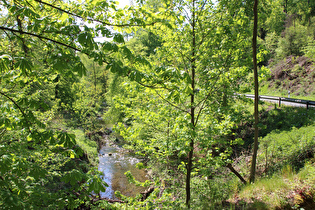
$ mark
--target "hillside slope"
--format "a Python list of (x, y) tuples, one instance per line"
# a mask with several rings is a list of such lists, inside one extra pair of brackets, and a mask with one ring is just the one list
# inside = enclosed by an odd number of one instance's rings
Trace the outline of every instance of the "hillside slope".
[(288, 91), (290, 91), (290, 94), (294, 96), (314, 98), (315, 94), (315, 88), (314, 84), (315, 74), (315, 67), (314, 63), (308, 58), (304, 56), (294, 56), (290, 55), (286, 59), (282, 60), (277, 63), (269, 65), (270, 69), (270, 75), (269, 79), (261, 84), (261, 94), (273, 93), (282, 94), (279, 96), (284, 96), (288, 95)]

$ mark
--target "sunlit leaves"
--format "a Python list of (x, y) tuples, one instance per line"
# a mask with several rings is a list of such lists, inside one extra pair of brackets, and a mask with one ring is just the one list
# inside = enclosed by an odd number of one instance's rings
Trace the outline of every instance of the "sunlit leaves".
[(31, 61), (25, 58), (20, 58), (17, 62), (16, 64), (17, 68), (21, 69), (22, 73), (26, 75), (27, 75), (27, 72), (32, 70), (33, 65), (31, 64), (33, 63), (29, 62)]
[[(191, 1), (177, 1), (172, 12), (168, 13), (167, 21), (148, 27), (147, 32), (152, 33), (160, 39), (161, 45), (146, 57), (148, 64), (134, 58), (128, 51), (124, 52), (125, 61), (130, 69), (127, 75), (130, 81), (124, 80), (119, 96), (114, 97), (115, 108), (123, 111), (125, 117), (121, 120), (128, 125), (127, 129), (122, 123), (115, 128), (130, 144), (129, 148), (139, 151), (137, 154), (147, 157), (153, 162), (163, 165), (163, 167), (179, 165), (180, 171), (187, 172), (187, 156), (190, 151), (196, 152), (197, 161), (195, 163), (198, 170), (188, 172), (194, 174), (208, 170), (203, 166), (219, 167), (227, 163), (231, 152), (231, 145), (242, 143), (238, 139), (234, 142), (227, 139), (236, 122), (232, 107), (233, 93), (238, 90), (239, 81), (243, 79), (248, 72), (250, 49), (250, 38), (248, 10), (236, 2), (226, 5), (224, 1), (214, 5), (208, 4), (202, 5), (202, 1), (195, 2), (196, 8)], [(136, 34), (129, 45), (132, 52), (143, 55), (149, 45), (144, 40), (149, 38)], [(197, 22), (193, 22), (192, 13), (195, 12)], [(180, 158), (184, 159), (183, 164), (177, 162)], [(212, 148), (217, 155), (211, 156)], [(191, 146), (191, 141), (195, 143), (194, 147)], [(124, 72), (120, 70), (113, 72)]]
[[(107, 1), (92, 1), (85, 3), (59, 1), (52, 4), (50, 1), (9, 1), (2, 5), (1, 11), (5, 11), (1, 17), (0, 71), (1, 75), (0, 114), (0, 195), (0, 202), (3, 208), (15, 209), (49, 208), (54, 209), (73, 208), (85, 199), (89, 200), (88, 193), (104, 191), (104, 185), (98, 173), (94, 172), (87, 174), (81, 171), (82, 164), (86, 162), (83, 157), (79, 162), (78, 158), (85, 152), (76, 144), (75, 136), (52, 124), (51, 120), (56, 118), (57, 114), (80, 114), (74, 105), (79, 93), (74, 92), (74, 83), (80, 77), (87, 76), (87, 71), (79, 56), (79, 52), (87, 54), (91, 60), (97, 62), (99, 69), (104, 70), (103, 64), (113, 64), (108, 66), (122, 75), (126, 75), (130, 72), (119, 59), (118, 53), (124, 41), (123, 36), (117, 33), (114, 34), (108, 26), (112, 21), (112, 9), (107, 8), (111, 6), (115, 10), (115, 5)], [(113, 39), (103, 44), (94, 40), (97, 35)], [(125, 47), (124, 52), (128, 58), (133, 59), (131, 53)], [(143, 20), (137, 16), (138, 20), (134, 20), (135, 23), (143, 24)], [(80, 192), (80, 197), (73, 196), (73, 192)], [(105, 73), (102, 81), (106, 82)]]
[(11, 58), (11, 56), (9, 55), (3, 54), (5, 55), (1, 55), (0, 58), (0, 72), (4, 72), (9, 70), (9, 66)]

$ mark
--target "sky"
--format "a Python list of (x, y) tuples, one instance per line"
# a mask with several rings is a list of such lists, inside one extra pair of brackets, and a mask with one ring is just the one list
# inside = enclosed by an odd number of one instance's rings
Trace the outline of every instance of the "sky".
[(129, 5), (130, 0), (115, 0), (119, 2), (119, 5), (117, 5), (121, 8), (126, 7), (124, 6)]
[[(130, 5), (130, 0), (114, 0), (118, 2), (119, 2), (118, 7), (119, 8), (123, 8), (128, 5)], [(103, 37), (95, 37), (94, 40), (98, 42), (103, 42), (105, 40), (110, 40), (112, 39), (108, 39)]]

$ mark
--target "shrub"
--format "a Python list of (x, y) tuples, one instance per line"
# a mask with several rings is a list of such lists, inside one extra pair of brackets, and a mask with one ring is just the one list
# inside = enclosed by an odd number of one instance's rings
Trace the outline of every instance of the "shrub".
[(284, 37), (279, 38), (278, 47), (276, 50), (276, 52), (278, 59), (286, 58), (285, 57), (290, 55), (297, 56), (301, 56), (305, 53), (303, 53), (303, 49), (307, 46), (308, 42), (308, 37), (310, 37), (313, 35), (309, 31), (307, 27), (296, 23), (296, 24), (290, 27), (285, 29), (284, 33)]

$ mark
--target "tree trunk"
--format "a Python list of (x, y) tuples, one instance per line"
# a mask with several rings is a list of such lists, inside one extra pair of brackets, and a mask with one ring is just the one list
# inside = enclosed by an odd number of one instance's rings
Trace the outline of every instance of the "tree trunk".
[(191, 70), (191, 86), (192, 92), (190, 96), (190, 110), (191, 120), (190, 125), (191, 123), (193, 131), (190, 142), (190, 150), (188, 156), (187, 170), (186, 179), (186, 205), (189, 209), (190, 207), (191, 191), (190, 186), (192, 167), (193, 156), (194, 148), (194, 140), (195, 120), (195, 109), (194, 105), (195, 97), (195, 72), (196, 68), (195, 63), (196, 60), (195, 55), (196, 44), (195, 23), (195, 1), (193, 1), (192, 23), (192, 49)]
[(194, 144), (194, 140), (192, 139), (190, 143), (190, 148), (191, 146), (188, 156), (187, 170), (186, 179), (186, 205), (189, 209), (190, 207), (190, 201), (191, 197), (190, 184), (191, 176), (192, 166), (193, 150)]
[(258, 109), (259, 95), (258, 88), (259, 90), (258, 81), (257, 62), (256, 52), (257, 50), (257, 28), (258, 16), (257, 12), (258, 0), (255, 0), (254, 3), (254, 9), (253, 7), (254, 13), (254, 18), (253, 37), (252, 43), (253, 53), (253, 58), (255, 87), (255, 95), (254, 110), (255, 124), (254, 143), (252, 159), (251, 165), (249, 182), (252, 183), (255, 181), (256, 163), (257, 154), (258, 146), (258, 125), (259, 121), (258, 116)]

